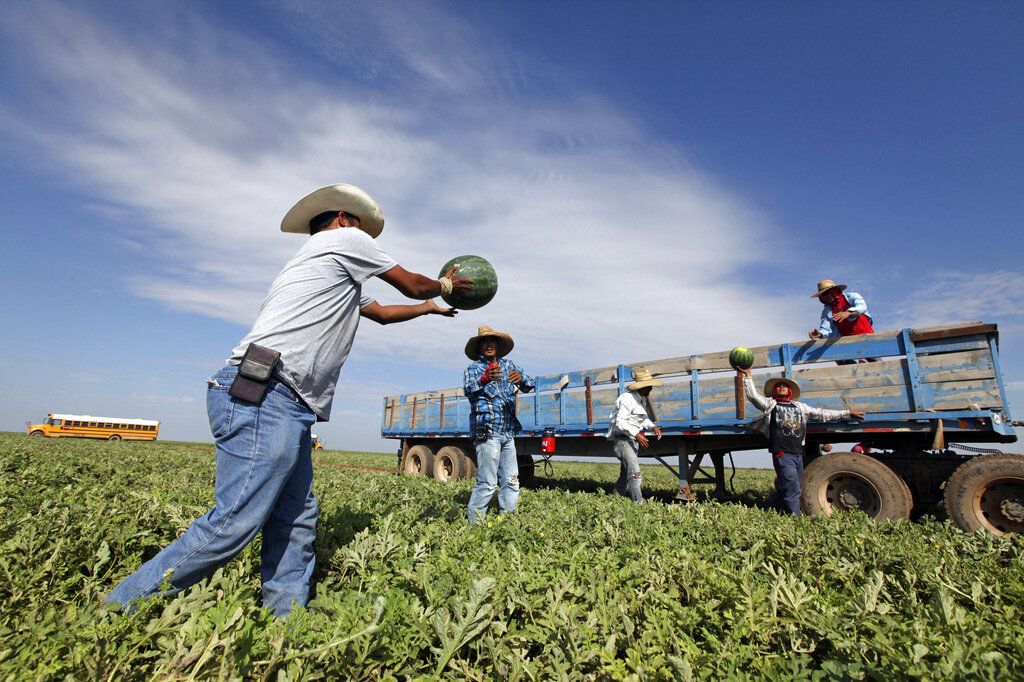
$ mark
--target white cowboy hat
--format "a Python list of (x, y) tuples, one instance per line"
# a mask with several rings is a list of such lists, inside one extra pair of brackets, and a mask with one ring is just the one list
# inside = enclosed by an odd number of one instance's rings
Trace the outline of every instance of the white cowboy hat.
[(383, 231), (384, 221), (380, 207), (364, 190), (352, 185), (340, 183), (320, 188), (300, 199), (286, 214), (281, 223), (282, 232), (310, 234), (309, 221), (321, 213), (329, 211), (344, 211), (359, 218), (361, 229), (375, 239)]
[(833, 288), (837, 288), (841, 291), (845, 290), (848, 287), (844, 284), (836, 284), (833, 280), (827, 279), (818, 282), (818, 292), (810, 297), (817, 298), (827, 291)]
[(654, 379), (652, 373), (645, 368), (638, 368), (633, 370), (633, 374), (634, 382), (627, 386), (627, 390), (637, 390), (649, 386), (663, 386), (664, 382)]
[(768, 397), (774, 397), (774, 390), (776, 385), (783, 383), (790, 387), (790, 400), (795, 401), (800, 397), (800, 385), (794, 380), (786, 378), (773, 378), (766, 381), (764, 388), (764, 395)]
[(478, 328), (478, 333), (475, 337), (470, 338), (465, 347), (465, 354), (472, 360), (477, 360), (480, 356), (478, 345), (479, 340), (486, 337), (492, 337), (498, 339), (499, 345), (497, 352), (497, 357), (503, 357), (509, 353), (514, 347), (514, 342), (511, 336), (505, 333), (496, 331), (488, 326), (482, 326)]

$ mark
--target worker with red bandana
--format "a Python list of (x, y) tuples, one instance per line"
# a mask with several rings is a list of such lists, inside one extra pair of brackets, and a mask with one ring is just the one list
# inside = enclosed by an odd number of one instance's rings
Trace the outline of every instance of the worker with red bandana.
[(831, 280), (823, 280), (818, 283), (818, 292), (811, 297), (816, 298), (823, 304), (820, 325), (808, 333), (811, 339), (857, 335), (874, 333), (872, 322), (867, 310), (867, 305), (863, 297), (855, 292), (844, 292), (847, 287), (843, 284), (837, 284)]
[(803, 459), (808, 421), (834, 421), (863, 418), (864, 412), (856, 410), (833, 410), (814, 407), (797, 400), (801, 394), (798, 382), (788, 378), (771, 378), (765, 383), (763, 395), (754, 386), (750, 370), (737, 368), (737, 374), (743, 377), (746, 398), (763, 413), (751, 424), (751, 428), (761, 432), (768, 440), (768, 447), (776, 474), (775, 491), (768, 504), (781, 511), (800, 516), (801, 483), (804, 469)]

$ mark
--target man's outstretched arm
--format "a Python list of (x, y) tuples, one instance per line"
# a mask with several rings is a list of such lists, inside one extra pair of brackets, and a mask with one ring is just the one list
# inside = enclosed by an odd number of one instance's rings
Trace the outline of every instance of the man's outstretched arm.
[(472, 280), (457, 277), (454, 273), (458, 266), (453, 266), (441, 280), (427, 277), (423, 275), (405, 270), (402, 266), (397, 265), (377, 276), (394, 287), (404, 295), (410, 298), (423, 300), (433, 298), (445, 292), (442, 280), (446, 279), (450, 281), (452, 290), (465, 289), (472, 289)]
[(360, 310), (360, 315), (383, 325), (410, 320), (427, 314), (437, 314), (449, 317), (456, 315), (458, 311), (453, 308), (441, 308), (432, 299), (416, 305), (382, 305), (375, 301)]

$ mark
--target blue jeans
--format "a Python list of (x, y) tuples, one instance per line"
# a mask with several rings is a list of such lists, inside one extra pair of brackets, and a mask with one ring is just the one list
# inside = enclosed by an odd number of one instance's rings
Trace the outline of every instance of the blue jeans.
[(506, 435), (491, 435), (488, 439), (475, 442), (477, 465), (477, 481), (473, 489), (468, 506), (468, 518), (471, 524), (480, 522), (486, 514), (490, 502), (497, 491), (499, 510), (504, 513), (513, 512), (520, 493), (517, 459), (514, 438)]
[[(318, 509), (312, 490), (311, 427), (316, 417), (286, 384), (273, 380), (260, 406), (230, 397), (227, 392), (238, 368), (229, 365), (211, 378), (207, 395), (207, 411), (216, 446), (215, 504), (209, 512), (192, 523), (185, 533), (115, 587), (105, 601), (122, 603), (124, 611), (133, 612), (135, 600), (157, 594), (175, 594), (211, 574), (238, 554), (262, 531), (261, 577), (263, 588), (263, 604), (281, 618), (291, 612), (293, 602), (303, 607), (308, 601), (310, 580), (314, 566), (313, 545)], [(169, 589), (160, 590), (168, 572)]]
[(636, 440), (631, 438), (616, 438), (613, 444), (613, 452), (620, 461), (620, 474), (613, 490), (618, 494), (625, 496), (636, 502), (642, 502), (641, 484), (642, 478), (638, 461), (638, 444)]
[(773, 454), (772, 462), (777, 476), (776, 491), (771, 500), (772, 504), (782, 511), (788, 512), (797, 516), (801, 515), (800, 505), (801, 483), (804, 467), (802, 455), (787, 453)]

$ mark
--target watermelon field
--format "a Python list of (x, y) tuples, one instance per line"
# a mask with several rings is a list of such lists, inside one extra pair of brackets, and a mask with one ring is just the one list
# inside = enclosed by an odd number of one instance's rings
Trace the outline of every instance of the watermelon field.
[(561, 462), (522, 492), (520, 512), (471, 528), (463, 520), (471, 483), (395, 476), (395, 455), (318, 452), (315, 488), (320, 502), (315, 600), (282, 623), (259, 608), (259, 541), (208, 580), (171, 599), (151, 601), (129, 618), (101, 606), (102, 599), (116, 583), (177, 536), (212, 504), (213, 446), (193, 443), (112, 443), (0, 434), (0, 572), (0, 680), (90, 679), (619, 680), (894, 680), (1003, 680), (1024, 678), (1024, 539), (962, 533), (938, 517), (874, 525), (861, 515), (794, 519), (759, 508), (771, 491), (771, 471), (738, 470), (731, 500), (670, 503), (674, 480), (658, 468), (646, 467), (642, 506), (609, 494), (618, 466)]

